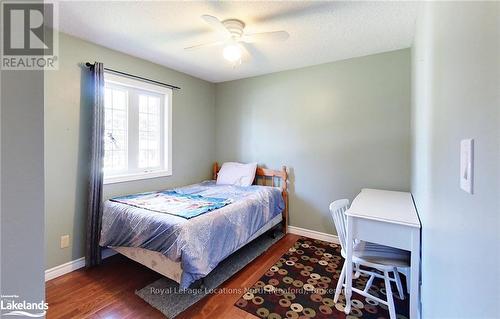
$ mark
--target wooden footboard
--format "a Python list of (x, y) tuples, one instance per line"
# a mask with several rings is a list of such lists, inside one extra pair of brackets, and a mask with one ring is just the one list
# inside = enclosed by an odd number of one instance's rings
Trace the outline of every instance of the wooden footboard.
[[(256, 185), (271, 186), (275, 187), (276, 186), (281, 188), (282, 192), (283, 199), (285, 204), (285, 208), (282, 213), (282, 224), (284, 233), (286, 234), (288, 230), (288, 193), (287, 189), (288, 177), (287, 170), (286, 166), (282, 166), (282, 170), (275, 170), (259, 167), (257, 167), (254, 183)], [(213, 179), (216, 180), (220, 167), (216, 161), (213, 165)]]

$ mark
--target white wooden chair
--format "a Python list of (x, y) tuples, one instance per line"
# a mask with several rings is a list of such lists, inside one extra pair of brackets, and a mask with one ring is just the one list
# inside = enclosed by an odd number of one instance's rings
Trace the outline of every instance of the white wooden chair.
[[(404, 293), (399, 274), (398, 269), (405, 273), (409, 273), (410, 261), (410, 253), (403, 250), (367, 242), (361, 241), (354, 243), (352, 260), (355, 265), (356, 273), (366, 274), (370, 276), (363, 291), (353, 287), (352, 291), (383, 304), (387, 305), (391, 319), (396, 319), (396, 314), (390, 281), (395, 281), (401, 299), (404, 299)], [(341, 246), (341, 254), (346, 259), (347, 217), (345, 213), (349, 206), (349, 199), (342, 199), (330, 203), (330, 210), (337, 232)], [(384, 279), (386, 292), (387, 300), (383, 300), (368, 293), (375, 277)], [(336, 288), (334, 302), (337, 303), (342, 287), (345, 287), (345, 273), (346, 265), (344, 264)], [(376, 269), (384, 273), (382, 275), (373, 271), (362, 269), (358, 266), (364, 266)], [(346, 306), (345, 313), (349, 315), (351, 308)], [(388, 274), (393, 272), (393, 278)]]

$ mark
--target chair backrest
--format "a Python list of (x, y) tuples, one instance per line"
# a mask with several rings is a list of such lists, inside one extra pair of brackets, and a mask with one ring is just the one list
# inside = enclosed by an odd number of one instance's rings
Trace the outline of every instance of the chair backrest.
[(329, 207), (333, 221), (334, 221), (335, 226), (342, 249), (344, 252), (347, 246), (346, 244), (347, 232), (347, 218), (345, 212), (349, 206), (349, 199), (341, 199), (335, 201), (331, 203)]

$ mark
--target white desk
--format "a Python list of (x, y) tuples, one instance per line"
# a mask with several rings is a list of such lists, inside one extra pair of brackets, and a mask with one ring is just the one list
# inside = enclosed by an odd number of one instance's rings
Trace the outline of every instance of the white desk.
[(420, 222), (410, 193), (370, 189), (362, 189), (361, 193), (354, 199), (350, 207), (346, 212), (347, 217), (346, 280), (346, 309), (350, 309), (350, 298), (352, 294), (352, 260), (353, 240), (357, 239), (406, 250), (411, 252), (410, 293), (410, 319), (419, 319), (419, 276), (420, 254)]

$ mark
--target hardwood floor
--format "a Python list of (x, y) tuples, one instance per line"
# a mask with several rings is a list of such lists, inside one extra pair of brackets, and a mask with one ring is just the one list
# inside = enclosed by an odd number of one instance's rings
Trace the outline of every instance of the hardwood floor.
[[(47, 318), (97, 318), (101, 319), (122, 318), (165, 318), (162, 314), (134, 294), (135, 290), (139, 289), (160, 278), (161, 275), (120, 255), (116, 255), (105, 260), (101, 266), (88, 270), (82, 269), (46, 282), (46, 298), (49, 305)], [(300, 236), (289, 234), (275, 244), (270, 249), (224, 283), (220, 288), (231, 290), (250, 288), (293, 244)], [(206, 297), (179, 315), (176, 319), (205, 318), (217, 318), (248, 319), (256, 317), (234, 306), (235, 302), (239, 299), (240, 294), (214, 294)]]

